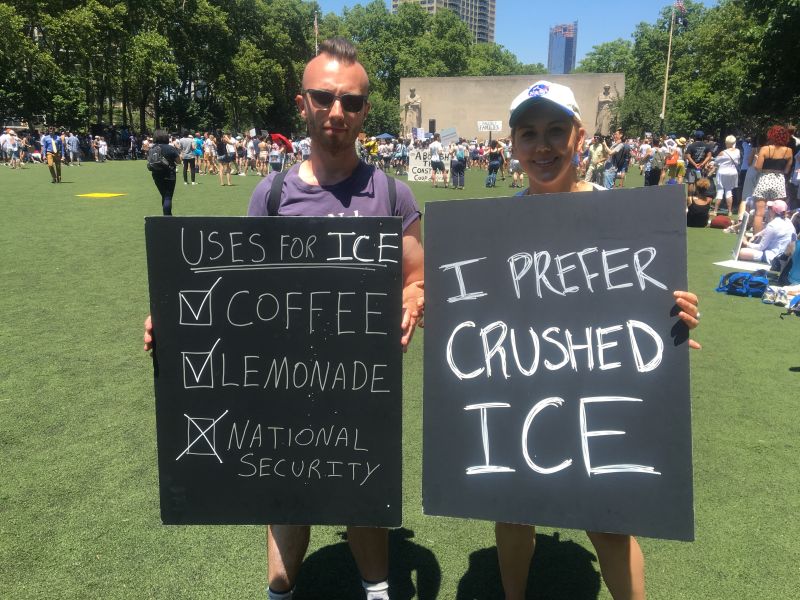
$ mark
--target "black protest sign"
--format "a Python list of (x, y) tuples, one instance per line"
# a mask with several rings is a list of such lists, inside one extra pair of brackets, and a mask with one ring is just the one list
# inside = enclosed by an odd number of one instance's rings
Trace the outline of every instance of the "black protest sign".
[(156, 342), (154, 357), (158, 455), (162, 521), (173, 524), (208, 523), (339, 524), (397, 527), (401, 521), (401, 348), (400, 343), (402, 246), (401, 221), (397, 218), (282, 217), (278, 218), (154, 218), (145, 220), (151, 306)]
[(687, 540), (693, 539), (691, 439), (687, 328), (678, 318), (672, 290), (686, 290), (685, 202), (679, 186), (434, 203), (426, 210), (426, 333), (425, 338), (423, 492), (425, 513)]

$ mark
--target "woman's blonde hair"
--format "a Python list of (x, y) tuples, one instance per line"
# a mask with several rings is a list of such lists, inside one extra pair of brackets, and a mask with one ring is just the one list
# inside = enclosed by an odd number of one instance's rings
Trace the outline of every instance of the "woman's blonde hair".
[(725, 142), (726, 148), (731, 148), (735, 145), (736, 141), (736, 137), (732, 135), (730, 135), (725, 138)]

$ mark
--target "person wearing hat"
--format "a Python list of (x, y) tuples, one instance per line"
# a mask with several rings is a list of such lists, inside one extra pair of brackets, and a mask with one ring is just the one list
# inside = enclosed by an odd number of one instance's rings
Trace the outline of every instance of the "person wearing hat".
[(666, 150), (665, 163), (665, 168), (662, 172), (660, 183), (661, 184), (669, 182), (672, 183), (677, 183), (677, 177), (678, 161), (680, 157), (680, 152), (677, 142), (672, 138), (667, 138), (664, 142), (664, 146)]
[(784, 200), (775, 200), (766, 203), (773, 217), (762, 231), (755, 236), (751, 241), (744, 243), (736, 259), (760, 262), (770, 264), (775, 257), (784, 253), (788, 245), (797, 238), (793, 223), (784, 216), (789, 207)]
[(676, 141), (678, 148), (679, 155), (675, 177), (676, 179), (676, 183), (680, 185), (683, 183), (686, 172), (686, 168), (685, 151), (687, 142), (686, 138), (681, 136)]
[(741, 162), (741, 155), (739, 150), (735, 147), (736, 139), (734, 135), (728, 135), (725, 140), (726, 149), (719, 153), (714, 159), (716, 166), (716, 194), (714, 212), (717, 213), (724, 196), (729, 216), (732, 212), (733, 198), (733, 192), (738, 187), (739, 173), (739, 166)]
[(688, 163), (686, 173), (686, 178), (688, 195), (691, 200), (695, 195), (695, 182), (699, 179), (703, 177), (703, 169), (712, 158), (712, 154), (709, 150), (707, 145), (702, 139), (706, 136), (702, 130), (698, 130), (694, 132), (694, 140), (690, 143), (686, 149), (685, 156)]
[(584, 180), (591, 183), (603, 184), (605, 164), (607, 157), (606, 147), (603, 141), (603, 138), (600, 132), (596, 132), (593, 137), (588, 147), (588, 154), (585, 167), (586, 168)]
[[(572, 91), (568, 87), (547, 81), (538, 81), (522, 91), (511, 103), (509, 120), (514, 157), (528, 176), (529, 186), (519, 194), (521, 202), (535, 202), (537, 194), (592, 191), (604, 188), (578, 178), (574, 157), (581, 149), (585, 134), (580, 112)], [(645, 595), (643, 555), (635, 538), (631, 536), (596, 532), (587, 533), (596, 550), (604, 580), (614, 598), (643, 599)], [(496, 523), (495, 529), (501, 578), (507, 600), (520, 600), (524, 598), (530, 565), (535, 543), (534, 526), (508, 523)], [(674, 293), (680, 317), (691, 330), (698, 325), (697, 297), (693, 293), (680, 291)], [(697, 343), (690, 339), (690, 347), (699, 348)]]

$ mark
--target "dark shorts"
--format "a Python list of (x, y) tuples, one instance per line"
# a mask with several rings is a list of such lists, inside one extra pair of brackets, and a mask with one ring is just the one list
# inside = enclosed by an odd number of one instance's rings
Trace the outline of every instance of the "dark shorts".
[(698, 179), (702, 178), (702, 174), (701, 170), (693, 168), (687, 168), (686, 173), (685, 179), (686, 183), (690, 184), (694, 184)]
[(219, 155), (218, 158), (218, 162), (222, 164), (226, 164), (231, 162), (232, 158), (231, 155), (225, 154), (223, 155)]
[(445, 171), (445, 167), (443, 162), (441, 161), (432, 161), (431, 163), (431, 167), (434, 173), (435, 171), (443, 172)]

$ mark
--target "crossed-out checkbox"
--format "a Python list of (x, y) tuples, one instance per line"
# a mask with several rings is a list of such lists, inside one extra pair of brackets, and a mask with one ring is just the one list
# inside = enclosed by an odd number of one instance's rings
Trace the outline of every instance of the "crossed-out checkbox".
[[(227, 410), (215, 419), (191, 417), (184, 413), (184, 415), (187, 419), (187, 447), (176, 459), (177, 462), (185, 455), (210, 456), (214, 455), (221, 464), (223, 462), (218, 453), (216, 447), (216, 424), (230, 411)], [(206, 451), (201, 448), (196, 449), (192, 449), (202, 438), (205, 442)]]
[(193, 326), (212, 326), (211, 296), (212, 292), (215, 286), (222, 280), (220, 276), (208, 290), (183, 290), (179, 292), (179, 324)]
[(185, 389), (202, 388), (214, 388), (213, 360), (213, 353), (221, 338), (217, 340), (209, 351), (195, 352), (182, 352), (183, 381)]

